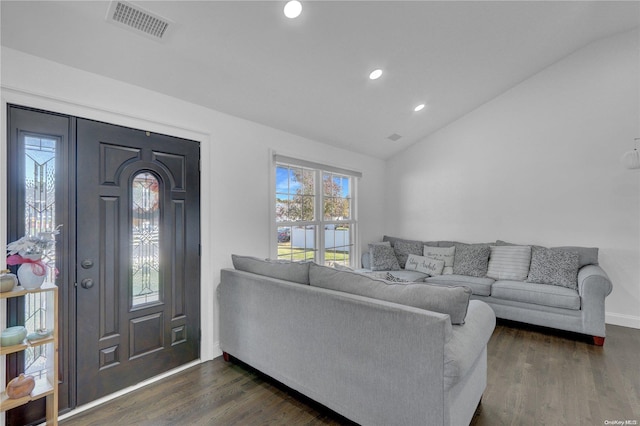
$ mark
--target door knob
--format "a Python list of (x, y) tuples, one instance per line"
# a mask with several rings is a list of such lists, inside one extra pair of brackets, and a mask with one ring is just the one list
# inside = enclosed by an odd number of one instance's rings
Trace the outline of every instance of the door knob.
[(89, 278), (86, 278), (81, 281), (81, 286), (86, 289), (90, 289), (94, 284), (93, 280)]

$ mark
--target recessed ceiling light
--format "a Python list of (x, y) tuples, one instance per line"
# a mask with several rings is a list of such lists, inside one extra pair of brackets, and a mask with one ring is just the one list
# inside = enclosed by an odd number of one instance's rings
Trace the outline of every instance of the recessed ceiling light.
[(375, 80), (381, 77), (381, 76), (383, 72), (381, 69), (375, 69), (370, 73), (369, 77), (371, 80)]
[(415, 113), (416, 112), (420, 111), (425, 108), (425, 104), (421, 104), (417, 105), (414, 109)]
[(286, 17), (291, 19), (296, 18), (301, 14), (302, 8), (300, 1), (295, 0), (291, 0), (286, 3), (284, 7), (284, 14)]

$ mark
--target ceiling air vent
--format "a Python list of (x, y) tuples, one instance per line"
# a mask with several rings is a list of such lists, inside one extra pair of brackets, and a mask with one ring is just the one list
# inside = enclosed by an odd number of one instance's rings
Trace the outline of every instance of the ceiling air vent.
[(106, 19), (110, 22), (141, 35), (160, 41), (165, 40), (173, 23), (169, 20), (146, 10), (134, 4), (123, 1), (111, 1)]

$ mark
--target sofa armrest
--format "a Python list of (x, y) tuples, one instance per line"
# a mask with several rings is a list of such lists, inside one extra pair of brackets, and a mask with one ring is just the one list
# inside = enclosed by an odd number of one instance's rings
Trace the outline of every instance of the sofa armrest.
[(581, 300), (582, 320), (583, 324), (582, 327), (584, 333), (594, 336), (594, 344), (602, 345), (606, 334), (605, 325), (605, 298), (612, 292), (612, 284), (609, 278), (605, 272), (600, 266), (594, 265), (586, 265), (579, 270), (578, 275), (578, 289)]
[(471, 300), (469, 303), (467, 316), (464, 325), (456, 325), (452, 326), (452, 337), (445, 345), (445, 389), (449, 389), (465, 376), (471, 368), (487, 346), (488, 342), (492, 335), (496, 324), (496, 317), (494, 312), (491, 307), (484, 302), (477, 300)]
[(597, 297), (607, 297), (612, 291), (612, 284), (606, 272), (599, 265), (587, 265), (579, 269), (578, 276), (578, 291), (581, 297), (588, 297), (592, 296)]

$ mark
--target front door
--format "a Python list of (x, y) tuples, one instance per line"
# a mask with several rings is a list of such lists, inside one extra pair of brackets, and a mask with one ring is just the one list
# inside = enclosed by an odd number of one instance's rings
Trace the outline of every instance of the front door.
[(199, 143), (83, 119), (77, 119), (77, 325), (77, 403), (81, 405), (134, 384), (198, 358), (199, 352), (200, 259), (199, 254), (199, 200), (200, 194)]

